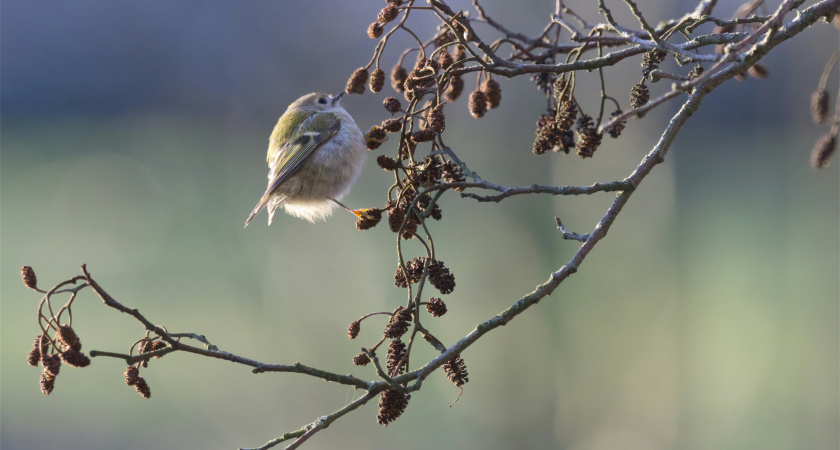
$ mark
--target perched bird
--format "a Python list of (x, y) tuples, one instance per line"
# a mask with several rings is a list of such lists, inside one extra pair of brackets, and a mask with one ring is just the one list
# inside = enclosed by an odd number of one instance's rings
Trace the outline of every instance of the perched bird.
[[(270, 137), (267, 155), (269, 169), (267, 189), (245, 223), (246, 227), (263, 208), (268, 208), (268, 224), (270, 225), (277, 207), (282, 206), (289, 214), (312, 222), (325, 219), (337, 205), (344, 207), (339, 200), (346, 195), (360, 174), (366, 159), (366, 149), (363, 135), (351, 116), (339, 103), (344, 91), (334, 96), (320, 93), (307, 94), (293, 102), (279, 119)], [(359, 212), (345, 208), (358, 215)]]

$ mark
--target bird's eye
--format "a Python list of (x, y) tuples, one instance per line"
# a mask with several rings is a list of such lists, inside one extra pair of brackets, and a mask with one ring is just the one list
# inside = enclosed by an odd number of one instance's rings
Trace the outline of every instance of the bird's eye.
[(325, 97), (321, 97), (318, 99), (318, 103), (321, 104), (327, 104), (328, 102)]

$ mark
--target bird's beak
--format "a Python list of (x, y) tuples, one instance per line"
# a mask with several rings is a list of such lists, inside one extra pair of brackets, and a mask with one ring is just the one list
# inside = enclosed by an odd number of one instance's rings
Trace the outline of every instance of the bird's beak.
[(333, 97), (332, 103), (333, 105), (337, 105), (345, 93), (346, 92), (342, 91)]

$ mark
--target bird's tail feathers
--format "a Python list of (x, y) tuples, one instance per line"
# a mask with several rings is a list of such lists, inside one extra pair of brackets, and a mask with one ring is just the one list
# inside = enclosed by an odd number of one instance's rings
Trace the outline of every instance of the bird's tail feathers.
[(268, 202), (270, 196), (265, 195), (258, 203), (250, 214), (245, 223), (244, 227), (247, 227), (252, 220), (257, 216), (262, 209), (264, 209)]

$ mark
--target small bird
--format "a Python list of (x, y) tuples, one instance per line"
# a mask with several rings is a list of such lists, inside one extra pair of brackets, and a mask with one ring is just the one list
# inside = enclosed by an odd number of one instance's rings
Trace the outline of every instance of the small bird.
[(366, 149), (363, 135), (351, 116), (339, 103), (344, 91), (334, 96), (321, 93), (310, 93), (294, 101), (279, 119), (270, 137), (267, 155), (269, 169), (267, 189), (245, 223), (246, 227), (263, 208), (268, 208), (268, 224), (270, 225), (277, 207), (282, 206), (289, 214), (313, 222), (326, 219), (338, 204), (357, 215), (361, 214), (345, 206), (338, 201), (347, 194), (359, 176), (366, 160)]

